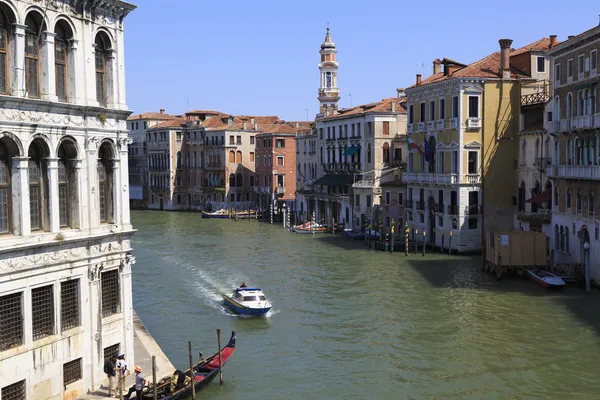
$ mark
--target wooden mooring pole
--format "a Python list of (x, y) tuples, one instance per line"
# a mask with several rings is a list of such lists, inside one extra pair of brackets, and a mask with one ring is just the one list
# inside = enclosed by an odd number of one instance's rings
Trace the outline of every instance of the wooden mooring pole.
[(195, 375), (193, 369), (193, 365), (192, 348), (191, 341), (188, 341), (189, 360), (190, 366), (190, 372), (189, 372), (191, 380), (192, 390), (192, 400), (195, 400), (196, 397), (195, 392)]
[(152, 368), (153, 388), (153, 400), (157, 400), (157, 392), (156, 373), (156, 358), (153, 354), (152, 359)]
[(409, 234), (410, 230), (407, 223), (405, 225), (405, 256), (408, 256), (409, 252)]
[(222, 386), (223, 382), (222, 365), (221, 343), (221, 340), (220, 329), (217, 329), (218, 348), (219, 364), (220, 383)]

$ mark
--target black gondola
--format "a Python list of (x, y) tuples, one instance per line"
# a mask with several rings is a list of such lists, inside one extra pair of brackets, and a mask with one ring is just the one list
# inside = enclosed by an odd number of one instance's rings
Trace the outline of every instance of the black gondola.
[[(173, 400), (190, 397), (192, 392), (191, 379), (188, 368), (186, 371), (176, 370), (172, 375), (163, 377), (157, 384), (157, 399), (166, 400)], [(219, 353), (217, 352), (193, 366), (195, 381), (195, 391), (197, 392), (207, 387), (219, 373)], [(235, 350), (236, 342), (236, 337), (235, 332), (232, 332), (230, 340), (221, 350), (221, 363), (223, 367)], [(142, 393), (142, 400), (153, 400), (153, 387), (151, 383), (148, 387), (144, 387)]]

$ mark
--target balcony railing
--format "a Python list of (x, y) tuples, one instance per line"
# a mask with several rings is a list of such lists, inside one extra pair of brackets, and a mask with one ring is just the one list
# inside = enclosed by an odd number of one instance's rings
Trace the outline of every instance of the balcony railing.
[(450, 205), (447, 206), (447, 214), (450, 215), (458, 215), (458, 207), (459, 206), (450, 204)]
[(422, 200), (420, 200), (415, 202), (416, 204), (416, 209), (420, 211), (424, 211), (425, 207), (425, 202)]
[(423, 132), (425, 128), (425, 123), (423, 122), (419, 122), (418, 124), (418, 128), (417, 128), (419, 132)]
[(467, 120), (467, 129), (477, 129), (481, 128), (481, 119), (479, 118), (469, 117)]
[(445, 211), (445, 205), (443, 204), (438, 204), (440, 203), (436, 204), (436, 212), (441, 213), (443, 214)]
[(283, 186), (278, 186), (276, 189), (276, 193), (279, 195), (284, 195), (285, 193), (285, 187)]
[(517, 219), (521, 221), (535, 221), (543, 223), (550, 223), (551, 219), (551, 210), (547, 209), (539, 209), (535, 211), (529, 211), (519, 212), (517, 215)]
[(465, 215), (481, 215), (481, 206), (477, 205), (470, 205), (465, 207)]
[(548, 102), (550, 98), (549, 81), (545, 80), (546, 79), (528, 83), (523, 83), (521, 86), (521, 105), (527, 105), (544, 104)]
[(596, 113), (598, 114), (573, 117), (569, 119), (561, 119), (563, 120), (549, 122), (548, 128), (550, 132), (555, 133), (568, 131), (576, 129), (583, 129), (600, 128), (600, 113)]
[(364, 179), (354, 183), (352, 186), (354, 188), (361, 188), (368, 189), (373, 188), (374, 184), (374, 180), (372, 179)]
[(558, 166), (552, 166), (549, 170), (549, 175), (553, 177), (570, 179), (591, 180), (600, 180), (600, 166), (595, 165), (581, 166), (569, 166), (562, 165)]
[(480, 184), (480, 174), (465, 174), (461, 176), (458, 174), (445, 174), (423, 173), (403, 173), (403, 181), (407, 183), (420, 183), (443, 184)]
[(427, 131), (433, 131), (435, 127), (435, 125), (434, 121), (428, 121), (427, 124)]
[(413, 200), (406, 200), (405, 203), (405, 208), (412, 209), (414, 208), (414, 205)]

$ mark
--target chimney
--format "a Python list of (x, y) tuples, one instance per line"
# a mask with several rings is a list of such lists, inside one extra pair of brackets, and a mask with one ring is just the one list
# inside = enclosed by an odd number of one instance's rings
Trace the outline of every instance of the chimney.
[(405, 88), (397, 88), (397, 97), (399, 98), (403, 98), (405, 96), (404, 89)]
[(246, 126), (246, 121), (244, 121), (243, 124), (243, 130), (246, 130), (247, 124)]
[(396, 111), (396, 104), (394, 100), (392, 100), (391, 103), (391, 111), (394, 112)]
[(420, 85), (421, 83), (421, 74), (416, 74), (416, 85)]
[(254, 127), (254, 130), (257, 131), (258, 130), (258, 126), (257, 122), (255, 122), (253, 123)]
[(255, 122), (254, 117), (252, 117), (250, 118), (250, 122), (253, 126)]
[(551, 35), (549, 36), (550, 40), (549, 49), (551, 49), (556, 45), (556, 41), (557, 35)]
[(165, 113), (165, 109), (160, 109), (160, 114), (164, 114)]
[(230, 115), (227, 120), (227, 124), (230, 125), (233, 123), (233, 119)]
[(501, 50), (501, 54), (500, 69), (502, 73), (502, 79), (510, 79), (510, 47), (512, 43), (512, 39), (500, 39), (499, 42)]
[(295, 125), (296, 128), (299, 128), (299, 122), (296, 122)]
[(439, 59), (435, 59), (433, 62), (433, 73), (436, 74), (441, 72), (441, 62)]

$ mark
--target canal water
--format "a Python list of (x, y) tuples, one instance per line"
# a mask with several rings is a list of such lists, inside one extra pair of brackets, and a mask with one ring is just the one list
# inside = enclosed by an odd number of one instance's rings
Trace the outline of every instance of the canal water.
[[(188, 362), (187, 341), (192, 340), (194, 349), (211, 355), (217, 348), (216, 328), (221, 328), (223, 343), (234, 329), (238, 338), (238, 348), (224, 370), (224, 385), (213, 382), (198, 398), (239, 399), (483, 399), (535, 398), (578, 399), (600, 398), (600, 296), (569, 287), (561, 292), (551, 292), (523, 278), (510, 278), (500, 281), (479, 271), (479, 257), (391, 254), (367, 249), (359, 242), (350, 242), (333, 235), (297, 235), (277, 226), (254, 221), (202, 220), (199, 214), (150, 211), (134, 211), (131, 216), (138, 231), (134, 237), (134, 308), (175, 366), (184, 370)], [(222, 308), (221, 293), (228, 293), (243, 281), (262, 288), (275, 306), (267, 318), (241, 318)]]

